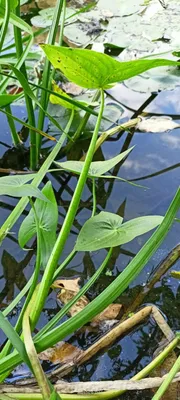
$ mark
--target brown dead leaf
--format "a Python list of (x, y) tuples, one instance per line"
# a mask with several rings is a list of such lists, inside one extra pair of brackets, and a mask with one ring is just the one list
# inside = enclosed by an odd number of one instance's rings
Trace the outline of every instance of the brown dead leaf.
[[(83, 310), (86, 305), (89, 304), (89, 301), (86, 296), (82, 296), (70, 309), (68, 313), (71, 317), (72, 316), (76, 314), (80, 311)], [(69, 290), (62, 289), (58, 294), (57, 296), (57, 300), (58, 300), (63, 304), (67, 304), (77, 293), (77, 291)]]
[(79, 292), (80, 288), (79, 284), (80, 278), (78, 277), (79, 278), (71, 279), (62, 279), (54, 281), (51, 287), (54, 289), (55, 288), (64, 289), (68, 291), (72, 291), (76, 293), (74, 294), (73, 294), (71, 298), (78, 292)]
[[(106, 320), (112, 320), (119, 319), (122, 315), (122, 305), (120, 304), (111, 304), (102, 312), (95, 317), (91, 322), (94, 326), (95, 326)], [(82, 296), (70, 309), (69, 311), (69, 315), (72, 316), (78, 313), (79, 311), (83, 310), (85, 306), (89, 304), (89, 300), (86, 296)], [(57, 296), (57, 300), (59, 300), (62, 304), (66, 304), (76, 295), (78, 291), (76, 291), (63, 289), (59, 292)], [(62, 281), (57, 281), (60, 282), (64, 282)]]
[(96, 324), (98, 324), (104, 321), (109, 320), (116, 320), (121, 318), (123, 310), (123, 308), (122, 304), (111, 304), (103, 311), (94, 318), (93, 319), (92, 321), (93, 325)]
[(73, 83), (69, 82), (65, 83), (62, 83), (62, 89), (68, 94), (70, 94), (76, 96), (80, 95), (83, 91), (83, 89), (79, 86)]
[(55, 346), (44, 351), (39, 354), (39, 358), (44, 361), (49, 361), (53, 363), (53, 364), (66, 363), (73, 361), (79, 356), (83, 353), (83, 351), (77, 347), (70, 344), (62, 341), (58, 343)]

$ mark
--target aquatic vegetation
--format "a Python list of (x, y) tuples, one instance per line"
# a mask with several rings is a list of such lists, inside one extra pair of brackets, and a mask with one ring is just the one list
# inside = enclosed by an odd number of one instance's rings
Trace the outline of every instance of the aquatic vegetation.
[[(37, 354), (54, 346), (90, 321), (94, 321), (111, 307), (113, 302), (123, 293), (139, 274), (163, 241), (172, 225), (179, 209), (180, 199), (180, 188), (175, 194), (165, 216), (152, 215), (134, 218), (124, 222), (120, 215), (104, 211), (98, 212), (96, 201), (96, 179), (116, 179), (131, 185), (141, 186), (115, 175), (104, 175), (127, 157), (134, 148), (129, 148), (112, 158), (102, 161), (92, 161), (96, 150), (109, 136), (122, 129), (121, 125), (110, 129), (114, 121), (111, 113), (106, 115), (105, 91), (116, 84), (140, 75), (145, 72), (158, 67), (169, 67), (176, 73), (180, 64), (176, 59), (155, 57), (126, 61), (118, 61), (108, 55), (85, 49), (77, 49), (63, 46), (63, 32), (66, 15), (66, 0), (58, 0), (54, 11), (47, 44), (41, 44), (39, 51), (47, 56), (43, 62), (43, 69), (37, 66), (33, 77), (29, 76), (28, 64), (34, 35), (32, 29), (20, 16), (20, 2), (16, 0), (4, 0), (0, 6), (0, 13), (3, 18), (0, 35), (0, 48), (3, 53), (0, 61), (2, 78), (0, 84), (0, 111), (7, 116), (14, 146), (22, 146), (21, 139), (16, 130), (15, 121), (21, 122), (29, 131), (29, 169), (34, 172), (0, 178), (0, 195), (21, 198), (0, 229), (0, 238), (1, 242), (8, 235), (28, 204), (31, 208), (28, 214), (23, 220), (19, 230), (18, 238), (20, 246), (24, 248), (32, 238), (36, 237), (37, 247), (34, 271), (27, 284), (7, 308), (0, 314), (0, 327), (8, 339), (0, 353), (0, 382), (3, 382), (13, 369), (23, 361), (34, 375), (44, 400), (54, 400), (67, 397), (53, 386), (43, 370)], [(52, 318), (33, 336), (50, 291), (58, 277), (77, 253), (86, 251), (91, 252), (108, 248), (106, 256), (99, 267), (80, 290), (75, 291), (74, 295), (64, 299), (64, 307)], [(105, 271), (112, 256), (112, 249), (126, 243), (156, 228), (156, 230), (122, 272), (98, 295), (91, 301), (86, 300), (83, 307), (73, 314), (72, 307), (77, 307), (77, 302), (88, 299), (85, 294)], [(58, 175), (64, 170), (79, 176), (60, 229), (58, 225), (58, 206), (52, 183), (49, 179), (41, 191), (39, 187), (47, 173), (55, 171)], [(61, 257), (73, 226), (86, 182), (90, 182), (92, 193), (92, 215), (84, 224), (77, 237), (72, 250), (63, 262)], [(77, 160), (55, 161), (61, 151), (66, 154), (76, 146), (77, 139), (81, 137), (89, 120), (93, 117), (93, 123), (89, 132), (89, 143), (83, 159)], [(166, 327), (161, 330), (167, 333), (168, 339), (171, 343), (157, 358), (131, 380), (141, 379), (166, 358), (171, 350), (179, 344), (179, 334), (175, 339), (173, 334), (169, 337), (170, 328), (163, 322)], [(70, 97), (55, 82), (57, 69), (60, 77), (90, 91), (90, 99)], [(11, 104), (23, 97), (25, 101), (28, 123), (14, 116), (11, 109)], [(155, 310), (153, 307), (146, 307), (142, 311), (125, 319), (126, 330), (133, 326)], [(155, 400), (160, 398), (179, 370), (179, 357), (169, 374), (154, 396)], [(26, 298), (14, 328), (6, 318), (25, 294)], [(56, 144), (42, 163), (40, 155), (42, 150), (41, 145), (42, 136)], [(57, 107), (62, 107), (68, 116), (66, 121), (54, 117), (50, 111), (49, 101)], [(112, 390), (95, 395), (87, 394), (82, 398), (114, 398), (125, 391)], [(57, 137), (47, 134), (43, 131), (46, 117), (57, 132)], [(14, 28), (14, 43), (7, 46), (5, 40), (10, 23)], [(123, 123), (123, 129), (138, 125), (139, 118)], [(28, 399), (27, 394), (13, 393), (14, 399)], [(141, 9), (141, 3), (133, 1), (133, 14)], [(55, 45), (60, 17), (61, 23), (59, 45)], [(58, 325), (61, 320), (71, 309), (71, 318)], [(8, 93), (12, 80), (15, 87), (15, 94)], [(110, 125), (102, 132), (102, 122), (106, 122)], [(78, 115), (79, 121), (75, 130), (73, 123)], [(87, 9), (71, 14), (69, 18), (86, 11)], [(68, 395), (68, 398), (80, 399), (79, 395)], [(30, 397), (37, 399), (35, 391)], [(23, 89), (18, 94), (18, 84)], [(23, 37), (23, 32), (29, 35)], [(123, 7), (127, 9), (124, 1)]]

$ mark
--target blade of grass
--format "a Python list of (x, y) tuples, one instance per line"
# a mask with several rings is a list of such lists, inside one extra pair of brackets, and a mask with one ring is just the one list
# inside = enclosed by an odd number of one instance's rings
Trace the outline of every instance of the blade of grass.
[[(60, 18), (63, 5), (65, 0), (57, 0), (56, 6), (54, 12), (53, 19), (49, 34), (48, 40), (48, 44), (54, 44), (55, 42), (56, 37), (58, 29), (58, 26)], [(38, 129), (43, 130), (45, 115), (42, 109), (45, 109), (46, 109), (48, 100), (48, 96), (47, 91), (41, 91), (41, 95), (40, 102), (42, 107), (43, 108), (39, 110), (38, 121)], [(43, 70), (42, 83), (43, 88), (48, 88), (49, 84), (49, 79), (51, 67), (51, 65), (48, 59), (46, 57)], [(36, 148), (36, 158), (38, 162), (41, 143), (41, 139), (37, 137)]]
[(173, 366), (164, 381), (155, 394), (152, 399), (153, 400), (158, 400), (162, 399), (164, 394), (168, 388), (175, 376), (179, 371), (180, 369), (180, 355), (175, 362)]
[[(35, 171), (36, 167), (36, 134), (33, 129), (29, 131), (30, 135), (30, 169)], [(28, 121), (31, 126), (36, 127), (35, 117), (34, 112), (32, 100), (30, 96), (25, 92), (24, 97), (25, 95), (26, 109), (27, 109)], [(21, 30), (18, 26), (14, 26), (14, 30), (15, 44), (17, 55), (17, 57), (19, 60), (23, 52), (23, 48)], [(19, 72), (21, 71), (22, 75), (27, 79), (27, 75), (25, 63), (24, 61)], [(15, 10), (15, 15), (20, 18), (20, 2), (18, 2), (18, 4)]]

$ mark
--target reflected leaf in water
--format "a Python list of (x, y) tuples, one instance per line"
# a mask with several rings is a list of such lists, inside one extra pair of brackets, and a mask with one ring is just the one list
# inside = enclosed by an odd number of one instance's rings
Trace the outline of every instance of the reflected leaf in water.
[(20, 290), (24, 287), (27, 282), (27, 281), (21, 269), (21, 262), (18, 263), (14, 257), (5, 250), (4, 249), (2, 256), (1, 262), (3, 267), (4, 277), (6, 281), (5, 288), (2, 290), (0, 298), (1, 302), (6, 295), (7, 297), (7, 301), (9, 302), (13, 300), (14, 296), (14, 285), (17, 285), (18, 289)]
[(180, 124), (177, 123), (173, 121), (171, 117), (164, 116), (162, 117), (157, 117), (153, 116), (150, 118), (143, 119), (137, 124), (136, 128), (142, 132), (162, 133), (163, 132), (175, 129), (180, 127)]

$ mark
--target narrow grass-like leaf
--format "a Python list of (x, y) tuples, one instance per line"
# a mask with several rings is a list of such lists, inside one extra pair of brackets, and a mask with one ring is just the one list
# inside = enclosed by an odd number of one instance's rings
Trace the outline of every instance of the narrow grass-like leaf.
[(123, 81), (132, 77), (140, 74), (150, 69), (162, 66), (176, 66), (180, 65), (180, 62), (165, 59), (137, 60), (125, 62), (119, 62), (107, 55), (90, 50), (82, 49), (75, 49), (42, 44), (41, 46), (49, 60), (56, 69), (60, 69), (69, 80), (85, 88), (102, 88), (104, 89), (109, 87), (116, 82)]
[(95, 251), (104, 248), (119, 246), (132, 240), (138, 236), (150, 231), (159, 225), (162, 221), (164, 217), (158, 216), (148, 216), (136, 218), (122, 224), (123, 219), (118, 215), (112, 213), (106, 212), (100, 212), (99, 214), (93, 217), (86, 221), (79, 234), (77, 240), (75, 248), (78, 251)]
[(29, 365), (29, 361), (24, 344), (7, 319), (3, 316), (2, 312), (0, 312), (0, 327), (5, 334), (10, 340), (14, 347), (18, 352), (24, 362), (28, 365)]
[[(58, 220), (58, 209), (56, 201), (52, 187), (51, 182), (48, 182), (43, 189), (42, 192), (50, 202), (46, 203), (39, 199), (36, 200), (34, 205), (39, 223), (39, 226), (41, 238), (41, 262), (44, 268), (46, 265), (49, 257), (51, 253), (56, 240), (56, 232)], [(31, 210), (27, 217), (23, 221), (19, 230), (18, 238), (20, 246), (24, 247), (31, 238), (36, 235), (36, 224), (34, 212), (31, 208)]]
[(0, 97), (0, 107), (4, 107), (10, 104), (19, 98), (21, 94), (13, 95), (5, 94), (1, 94)]

